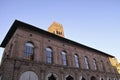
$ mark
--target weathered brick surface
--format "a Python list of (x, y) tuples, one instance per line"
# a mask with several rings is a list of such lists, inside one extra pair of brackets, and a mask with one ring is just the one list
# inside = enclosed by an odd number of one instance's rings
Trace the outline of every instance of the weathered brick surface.
[[(57, 77), (57, 80), (65, 80), (65, 78), (69, 75), (71, 75), (74, 79), (75, 80), (80, 80), (81, 76), (82, 76), (87, 80), (91, 80), (89, 79), (93, 76), (98, 80), (100, 80), (100, 77), (104, 79), (105, 80), (107, 80), (108, 77), (112, 80), (115, 78), (120, 80), (120, 76), (114, 67), (110, 64), (108, 56), (105, 55), (101, 53), (96, 52), (98, 51), (91, 50), (82, 46), (79, 46), (71, 44), (68, 42), (62, 41), (49, 36), (49, 35), (40, 34), (40, 33), (27, 29), (18, 28), (9, 42), (6, 47), (4, 53), (5, 55), (4, 57), (2, 61), (3, 61), (1, 67), (2, 76), (2, 80), (19, 80), (20, 77), (23, 72), (28, 71), (32, 71), (36, 73), (39, 79), (40, 80), (47, 80), (47, 76), (48, 78), (50, 74), (55, 74), (53, 75)], [(28, 61), (24, 59), (23, 60), (24, 50), (24, 46), (27, 41), (28, 43), (28, 41), (32, 42), (34, 45), (35, 46), (34, 51), (34, 60), (32, 61)], [(53, 63), (51, 64), (46, 64), (46, 51), (45, 51), (47, 47), (51, 47), (53, 51)], [(62, 65), (61, 55), (61, 51), (65, 50), (67, 54), (67, 60), (68, 64), (66, 67)], [(80, 67), (78, 68), (75, 67), (74, 54), (75, 56), (76, 52), (79, 57), (79, 59)], [(84, 57), (86, 56), (88, 57), (90, 69), (85, 69)], [(94, 70), (92, 60), (94, 58), (95, 58), (97, 63), (97, 70)], [(101, 65), (101, 60), (103, 63), (102, 67)], [(8, 58), (7, 58), (5, 56), (8, 56), (10, 57)]]

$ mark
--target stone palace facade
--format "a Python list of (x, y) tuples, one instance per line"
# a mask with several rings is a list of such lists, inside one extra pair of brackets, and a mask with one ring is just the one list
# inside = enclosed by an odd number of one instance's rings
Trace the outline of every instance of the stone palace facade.
[[(109, 58), (114, 58), (114, 56), (92, 48), (74, 41), (65, 38), (63, 29), (61, 25), (55, 22), (53, 23), (54, 29), (47, 28), (50, 30), (46, 31), (26, 23), (16, 20), (15, 21), (9, 30), (3, 41), (0, 46), (4, 48), (3, 56), (1, 61), (0, 72), (0, 80), (120, 80), (120, 75), (115, 67), (111, 65)], [(56, 27), (58, 26), (60, 28), (55, 28), (56, 25)]]

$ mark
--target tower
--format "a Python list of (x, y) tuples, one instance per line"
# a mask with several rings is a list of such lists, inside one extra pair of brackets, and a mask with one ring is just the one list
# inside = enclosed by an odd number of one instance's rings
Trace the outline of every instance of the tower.
[(63, 25), (56, 22), (54, 22), (49, 26), (48, 31), (59, 36), (64, 37), (64, 31), (62, 26)]

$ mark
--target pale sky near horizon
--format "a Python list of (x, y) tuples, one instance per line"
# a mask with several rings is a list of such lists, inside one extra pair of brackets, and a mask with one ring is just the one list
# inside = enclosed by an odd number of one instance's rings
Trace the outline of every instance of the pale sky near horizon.
[[(6, 34), (11, 26), (15, 20), (16, 19), (35, 26), (45, 30), (51, 25), (53, 21), (57, 21), (59, 23), (63, 25), (65, 33), (65, 37), (68, 39), (70, 39), (77, 42), (88, 46), (96, 49), (114, 56), (120, 61), (120, 15), (120, 0), (1, 0), (0, 3), (0, 45), (3, 40)], [(0, 59), (1, 57), (4, 49), (0, 47)]]

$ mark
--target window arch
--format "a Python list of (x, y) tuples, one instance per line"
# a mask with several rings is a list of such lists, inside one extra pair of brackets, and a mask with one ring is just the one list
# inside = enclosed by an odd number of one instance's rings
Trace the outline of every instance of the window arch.
[(66, 80), (74, 80), (74, 78), (73, 77), (69, 75), (70, 76), (66, 77)]
[(97, 66), (96, 59), (93, 59), (92, 62), (93, 62), (94, 70), (97, 70)]
[(89, 79), (92, 80), (97, 80), (96, 77), (93, 76)]
[(117, 80), (117, 78), (113, 78), (113, 80)]
[(22, 73), (19, 79), (20, 80), (38, 80), (38, 76), (36, 75), (37, 74), (32, 71), (27, 71), (23, 73)]
[(108, 76), (107, 79), (107, 80), (111, 80)]
[(101, 59), (101, 68), (104, 72), (105, 70), (104, 63)]
[(103, 77), (100, 77), (100, 80), (104, 80)]
[(75, 54), (74, 57), (75, 63), (75, 67), (79, 67), (79, 58), (77, 54)]
[(48, 64), (51, 64), (53, 60), (53, 52), (51, 48), (47, 47), (46, 50), (46, 60)]
[(62, 56), (62, 62), (65, 67), (67, 64), (67, 59), (66, 52), (64, 51), (61, 52)]
[(49, 73), (46, 77), (45, 80), (59, 80), (59, 79), (57, 75), (53, 73)]
[(25, 44), (24, 57), (25, 59), (29, 60), (33, 60), (34, 58), (34, 45), (30, 42), (28, 42), (26, 43)]
[(105, 80), (103, 78), (100, 80)]
[(80, 80), (84, 80), (86, 79), (82, 76), (81, 75)]
[(88, 59), (85, 55), (84, 60), (86, 69), (89, 69), (89, 66)]
[(48, 80), (56, 80), (56, 77), (52, 74), (49, 78), (48, 76)]

